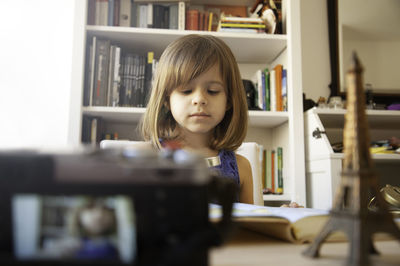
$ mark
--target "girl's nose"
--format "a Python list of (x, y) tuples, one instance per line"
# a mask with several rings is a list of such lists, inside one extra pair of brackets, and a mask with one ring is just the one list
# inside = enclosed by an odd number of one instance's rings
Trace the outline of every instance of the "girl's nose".
[(198, 92), (194, 93), (192, 101), (193, 106), (194, 105), (203, 105), (207, 104), (207, 100), (205, 96), (202, 91), (196, 91)]

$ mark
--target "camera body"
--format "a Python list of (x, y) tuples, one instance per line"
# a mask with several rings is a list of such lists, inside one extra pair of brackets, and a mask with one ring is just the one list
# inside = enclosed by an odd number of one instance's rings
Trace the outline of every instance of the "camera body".
[[(151, 154), (138, 151), (110, 150), (92, 149), (66, 153), (44, 153), (20, 151), (0, 152), (0, 260), (9, 264), (45, 265), (50, 264), (86, 265), (90, 263), (136, 265), (207, 265), (209, 247), (221, 243), (219, 229), (228, 226), (234, 193), (230, 184), (218, 184), (222, 179), (211, 175), (203, 161), (191, 155), (177, 152)], [(93, 207), (100, 202), (115, 214), (114, 233), (82, 236), (70, 229), (74, 223), (71, 222), (74, 213), (79, 213), (85, 203), (87, 209)], [(208, 216), (209, 204), (215, 192), (221, 193), (226, 187), (224, 221), (220, 226), (210, 223)], [(101, 241), (102, 245), (96, 252), (89, 251)], [(77, 248), (83, 251), (84, 256), (75, 256)], [(97, 211), (92, 211), (92, 217), (96, 216)]]

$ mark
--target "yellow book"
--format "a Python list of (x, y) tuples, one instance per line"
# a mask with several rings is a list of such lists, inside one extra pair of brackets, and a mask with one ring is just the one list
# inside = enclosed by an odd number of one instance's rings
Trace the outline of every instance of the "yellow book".
[(209, 12), (209, 20), (208, 27), (208, 31), (212, 31), (212, 25), (213, 13), (211, 12)]
[(254, 28), (265, 29), (265, 24), (247, 24), (231, 23), (221, 23), (221, 27), (226, 27), (243, 28)]

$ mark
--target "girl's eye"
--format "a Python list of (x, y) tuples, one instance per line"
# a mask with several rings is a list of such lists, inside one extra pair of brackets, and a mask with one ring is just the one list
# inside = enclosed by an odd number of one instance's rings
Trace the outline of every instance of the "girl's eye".
[(185, 95), (189, 95), (192, 91), (193, 90), (182, 90), (181, 93)]
[(217, 90), (213, 90), (209, 89), (208, 92), (210, 95), (216, 95), (221, 91)]

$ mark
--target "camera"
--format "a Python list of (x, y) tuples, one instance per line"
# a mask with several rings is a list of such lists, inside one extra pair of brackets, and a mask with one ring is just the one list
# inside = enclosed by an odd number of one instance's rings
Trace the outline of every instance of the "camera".
[[(84, 149), (70, 152), (0, 151), (0, 262), (8, 264), (41, 265), (85, 265), (89, 264), (112, 265), (208, 265), (208, 248), (222, 243), (230, 231), (232, 204), (235, 198), (236, 186), (226, 178), (222, 178), (209, 171), (202, 159), (181, 150), (158, 153), (144, 152), (139, 150), (117, 149), (102, 150), (96, 149)], [(219, 222), (209, 222), (209, 202), (216, 202), (222, 205), (223, 215)]]

